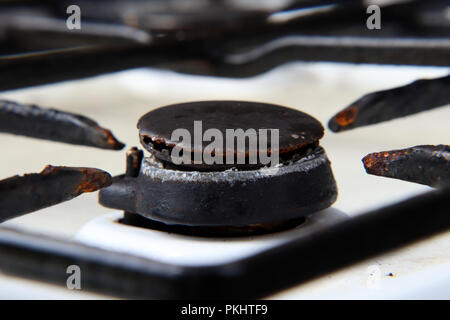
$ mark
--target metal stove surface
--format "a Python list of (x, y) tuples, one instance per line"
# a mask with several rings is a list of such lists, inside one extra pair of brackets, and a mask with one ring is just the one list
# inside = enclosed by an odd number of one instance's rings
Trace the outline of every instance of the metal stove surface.
[[(180, 75), (170, 72), (140, 69), (90, 79), (15, 91), (4, 93), (3, 97), (26, 103), (37, 103), (41, 105), (85, 114), (94, 117), (110, 128), (130, 146), (139, 145), (135, 127), (138, 118), (150, 109), (167, 104), (196, 100), (219, 99), (239, 99), (283, 104), (309, 113), (324, 123), (338, 110), (363, 94), (408, 83), (416, 78), (434, 77), (447, 74), (450, 70), (446, 68), (373, 66), (323, 63), (307, 64), (296, 63), (283, 66), (261, 76), (245, 80), (234, 80)], [(236, 240), (199, 239), (179, 236), (130, 227), (116, 226), (118, 214), (98, 205), (96, 194), (89, 194), (68, 202), (9, 221), (5, 225), (11, 227), (64, 237), (138, 255), (153, 255), (179, 264), (200, 263), (215, 263), (253, 253), (286, 240), (289, 236), (301, 236), (307, 225), (282, 233)], [(447, 143), (449, 108), (439, 108), (402, 119), (339, 134), (327, 131), (321, 143), (327, 150), (339, 188), (338, 200), (329, 211), (321, 214), (325, 224), (335, 222), (336, 214), (351, 217), (370, 209), (381, 207), (429, 190), (429, 187), (392, 179), (381, 178), (365, 174), (361, 161), (362, 156), (375, 150), (387, 150), (407, 147), (411, 145)], [(379, 256), (268, 297), (288, 299), (323, 298), (343, 299), (350, 298), (441, 298), (450, 299), (450, 231), (398, 250)], [(0, 135), (0, 144), (5, 152), (0, 174), (4, 177), (20, 172), (38, 171), (47, 164), (89, 166), (102, 168), (114, 175), (123, 172), (123, 154), (6, 135)], [(0, 299), (26, 298), (84, 299), (103, 297), (82, 291), (73, 291), (45, 284), (5, 276), (0, 274)], [(159, 245), (156, 251), (133, 246), (133, 241), (157, 240)], [(185, 246), (184, 255), (173, 253), (172, 248), (179, 245)], [(123, 238), (113, 238), (117, 233)]]

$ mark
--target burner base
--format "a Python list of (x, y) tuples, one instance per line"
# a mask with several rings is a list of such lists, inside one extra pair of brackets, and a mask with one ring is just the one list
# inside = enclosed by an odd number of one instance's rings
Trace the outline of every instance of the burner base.
[(287, 221), (275, 223), (259, 224), (239, 227), (237, 226), (197, 226), (175, 225), (170, 225), (146, 218), (138, 214), (127, 212), (125, 212), (123, 217), (119, 222), (129, 226), (139, 227), (148, 229), (180, 234), (184, 235), (204, 237), (235, 237), (259, 235), (283, 231), (297, 227), (305, 223), (307, 217), (301, 217)]
[(292, 225), (291, 221), (300, 221), (304, 217), (329, 207), (337, 198), (337, 188), (328, 158), (323, 148), (317, 146), (309, 156), (274, 167), (264, 168), (256, 170), (206, 172), (173, 170), (165, 168), (151, 158), (144, 158), (137, 176), (122, 175), (114, 178), (111, 186), (101, 190), (99, 194), (99, 203), (105, 206), (127, 212), (137, 213), (147, 219), (167, 225), (182, 225), (188, 227), (214, 227), (220, 229), (251, 229), (277, 229), (280, 224)]

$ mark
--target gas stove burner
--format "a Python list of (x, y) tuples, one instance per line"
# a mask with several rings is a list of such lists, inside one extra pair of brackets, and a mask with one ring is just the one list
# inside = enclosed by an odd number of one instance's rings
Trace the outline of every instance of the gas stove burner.
[[(167, 231), (202, 236), (229, 236), (266, 233), (286, 229), (301, 224), (307, 215), (329, 207), (336, 199), (337, 189), (328, 158), (318, 142), (323, 135), (323, 127), (317, 120), (302, 112), (284, 107), (261, 103), (233, 101), (206, 101), (167, 106), (149, 112), (140, 119), (138, 125), (141, 142), (151, 155), (143, 159), (143, 152), (134, 147), (127, 154), (127, 174), (115, 178), (112, 186), (102, 189), (100, 193), (100, 203), (105, 206), (126, 211), (123, 223)], [(210, 165), (205, 157), (206, 151), (211, 150), (211, 141), (217, 142), (220, 137), (228, 137), (229, 130), (249, 134), (243, 139), (245, 149), (233, 149), (228, 142), (216, 144), (212, 153), (216, 161)], [(261, 157), (251, 159), (253, 154), (271, 157), (278, 151), (277, 163), (264, 163)], [(261, 130), (277, 131), (276, 139), (260, 136)], [(187, 154), (182, 163), (177, 162), (180, 158), (173, 158), (174, 149), (179, 148), (180, 154)], [(197, 140), (199, 135), (204, 138), (207, 132), (214, 132), (214, 139)], [(191, 137), (200, 142), (192, 146), (186, 137)], [(180, 132), (185, 134), (182, 141), (176, 139)], [(257, 139), (257, 143), (251, 143), (252, 138)]]

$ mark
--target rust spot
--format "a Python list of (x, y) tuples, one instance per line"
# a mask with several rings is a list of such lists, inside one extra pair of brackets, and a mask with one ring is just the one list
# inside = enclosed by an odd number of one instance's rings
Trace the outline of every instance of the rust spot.
[(376, 166), (377, 162), (377, 160), (374, 156), (373, 154), (370, 154), (363, 158), (363, 163), (366, 170), (371, 169), (371, 168)]
[(410, 152), (410, 149), (403, 149), (405, 150), (400, 150), (384, 151), (371, 153), (364, 157), (362, 160), (367, 173), (376, 175), (385, 176), (390, 176), (388, 174), (391, 170), (392, 163), (401, 159), (407, 157)]
[(167, 142), (164, 138), (158, 137), (151, 137), (147, 135), (141, 135), (141, 140), (144, 144), (149, 145), (155, 150), (161, 151), (163, 150), (167, 150), (170, 152), (176, 144), (170, 143)]
[(132, 177), (137, 177), (139, 173), (141, 164), (143, 157), (143, 151), (138, 149), (137, 147), (133, 147), (127, 151), (126, 156), (126, 175)]
[(153, 143), (158, 144), (166, 144), (166, 142), (164, 138), (156, 137), (155, 137), (152, 139)]
[(10, 101), (0, 100), (0, 109), (2, 112), (2, 131), (26, 136), (54, 141), (58, 141), (73, 144), (91, 146), (106, 149), (112, 149), (117, 150), (122, 149), (124, 145), (115, 138), (110, 130), (101, 127), (93, 120), (78, 114), (69, 113), (52, 109), (41, 108), (35, 105), (26, 105), (20, 104)]
[(140, 160), (136, 153), (138, 152), (138, 149), (135, 147), (131, 148), (133, 149), (128, 150), (126, 156), (129, 157), (130, 157), (131, 161), (132, 168), (137, 168), (140, 164), (139, 160)]
[(362, 159), (365, 168), (367, 173), (380, 176), (398, 179), (437, 187), (441, 186), (445, 186), (449, 184), (450, 179), (448, 171), (449, 159), (449, 153), (450, 147), (445, 145), (422, 145), (404, 149), (392, 150), (369, 154)]
[(103, 187), (110, 185), (111, 183), (110, 175), (104, 171), (98, 169), (90, 168), (77, 168), (57, 166), (47, 165), (39, 174), (46, 176), (52, 175), (63, 174), (76, 171), (80, 174), (80, 180), (74, 186), (75, 194), (80, 195), (78, 194), (89, 192), (93, 192), (98, 190)]
[(74, 192), (78, 194), (90, 192), (95, 192), (101, 188), (111, 184), (111, 180), (109, 174), (103, 171), (96, 169), (86, 168), (82, 168), (84, 169), (80, 169), (81, 175), (82, 173), (82, 178)]
[(91, 168), (69, 167), (48, 165), (39, 173), (24, 174), (23, 176), (16, 176), (0, 181), (0, 211), (9, 213), (7, 216), (0, 217), (0, 222), (15, 217), (73, 199), (83, 193), (88, 192), (92, 192), (111, 185), (112, 179), (109, 173), (99, 169)]
[(124, 146), (124, 144), (117, 140), (114, 136), (110, 130), (103, 129), (100, 127), (98, 127), (102, 130), (104, 130), (104, 132), (107, 144), (113, 149), (115, 150), (119, 150), (123, 148)]
[(407, 149), (405, 150), (383, 151), (384, 152), (373, 153), (369, 154), (362, 159), (365, 168), (368, 173), (375, 174), (383, 170), (388, 170), (391, 162), (399, 160), (407, 156), (410, 151)]
[(59, 171), (59, 169), (61, 168), (57, 167), (51, 165), (47, 165), (40, 173), (40, 174), (45, 175), (49, 175), (55, 172)]
[(356, 120), (356, 116), (358, 115), (359, 109), (357, 106), (351, 106), (347, 108), (336, 114), (335, 119), (336, 123), (341, 127), (345, 127), (351, 124)]
[(378, 153), (373, 153), (366, 156), (362, 159), (366, 172), (370, 174), (381, 175), (382, 175), (382, 172), (388, 170), (389, 162), (390, 164), (390, 158), (389, 160), (390, 155), (386, 152), (382, 152)]

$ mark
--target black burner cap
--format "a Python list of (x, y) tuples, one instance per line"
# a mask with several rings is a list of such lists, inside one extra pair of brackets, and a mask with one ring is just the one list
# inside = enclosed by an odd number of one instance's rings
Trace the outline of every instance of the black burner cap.
[[(284, 159), (290, 155), (314, 144), (323, 136), (324, 131), (323, 127), (319, 121), (305, 113), (292, 109), (276, 105), (256, 102), (230, 101), (202, 101), (165, 106), (151, 111), (143, 116), (138, 123), (140, 139), (143, 146), (160, 160), (171, 162), (170, 151), (179, 142), (172, 140), (172, 133), (175, 129), (182, 128), (188, 130), (191, 136), (191, 142), (180, 141), (179, 146), (185, 150), (189, 150), (193, 159), (195, 153), (203, 153), (205, 147), (209, 145), (211, 141), (201, 141), (201, 149), (194, 146), (194, 121), (201, 121), (202, 134), (209, 129), (218, 129), (225, 138), (227, 129), (242, 129), (246, 131), (253, 128), (257, 133), (259, 129), (279, 129), (279, 152), (280, 158)], [(248, 158), (250, 152), (270, 152), (271, 144), (270, 133), (268, 133), (267, 148), (260, 150), (259, 142), (255, 150), (246, 142), (245, 152), (237, 153), (235, 148), (229, 149), (224, 142), (222, 149), (214, 149), (215, 155), (225, 157), (232, 153), (236, 164), (239, 158)], [(205, 162), (193, 163), (188, 165), (198, 170), (207, 169)], [(214, 164), (213, 170), (226, 169), (231, 166)], [(244, 159), (245, 165), (233, 165), (232, 167), (248, 169), (248, 161)], [(257, 166), (263, 166), (258, 162)]]

